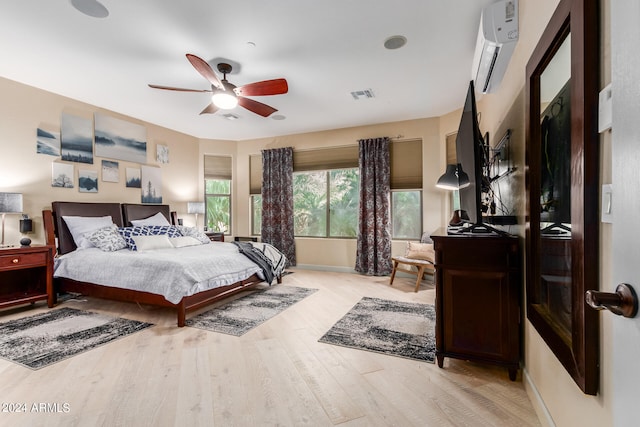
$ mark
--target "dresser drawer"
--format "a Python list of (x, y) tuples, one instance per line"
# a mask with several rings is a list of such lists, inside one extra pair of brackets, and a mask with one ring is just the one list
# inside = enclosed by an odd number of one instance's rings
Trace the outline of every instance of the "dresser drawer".
[(47, 260), (48, 252), (36, 252), (32, 253), (28, 253), (8, 255), (0, 255), (0, 269), (5, 269), (20, 268), (36, 266), (43, 266), (47, 264)]

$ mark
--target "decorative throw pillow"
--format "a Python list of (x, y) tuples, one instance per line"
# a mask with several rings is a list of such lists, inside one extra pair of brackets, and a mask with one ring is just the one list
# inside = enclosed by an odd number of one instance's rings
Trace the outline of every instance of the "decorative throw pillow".
[(93, 247), (93, 245), (85, 236), (101, 228), (109, 226), (113, 224), (113, 220), (111, 216), (93, 217), (71, 216), (62, 216), (71, 234), (78, 249)]
[(208, 236), (204, 233), (198, 230), (194, 227), (180, 226), (175, 227), (179, 230), (182, 236), (187, 236), (195, 238), (201, 242), (202, 244), (206, 244), (211, 242)]
[(159, 212), (154, 215), (144, 219), (136, 220), (131, 220), (132, 226), (169, 226), (171, 225), (164, 215)]
[(114, 223), (110, 226), (101, 228), (93, 232), (85, 234), (87, 240), (103, 251), (111, 252), (127, 248), (127, 244), (123, 237), (119, 233)]
[(433, 244), (427, 243), (407, 242), (405, 257), (411, 259), (427, 260), (428, 261), (434, 262), (435, 252), (433, 248)]
[(182, 235), (178, 229), (174, 226), (147, 225), (143, 227), (149, 230), (148, 235), (166, 235), (170, 238), (174, 237), (178, 237)]
[(197, 239), (193, 237), (189, 236), (181, 236), (179, 237), (169, 238), (169, 240), (173, 246), (173, 247), (178, 248), (190, 246), (202, 245), (203, 243)]
[(158, 235), (150, 235), (132, 236), (136, 246), (136, 251), (142, 251), (158, 249), (165, 249), (174, 247), (166, 234), (162, 234)]
[(169, 238), (182, 236), (181, 235), (177, 228), (172, 226), (134, 226), (132, 227), (123, 227), (118, 229), (118, 231), (126, 241), (128, 247), (132, 250), (136, 251), (137, 247), (133, 237), (138, 236), (165, 235)]

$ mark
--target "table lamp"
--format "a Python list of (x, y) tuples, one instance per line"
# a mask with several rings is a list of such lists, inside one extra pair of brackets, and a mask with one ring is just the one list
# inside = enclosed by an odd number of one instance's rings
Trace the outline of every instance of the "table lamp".
[(2, 215), (2, 221), (1, 238), (0, 247), (9, 247), (13, 245), (5, 245), (5, 218), (6, 214), (21, 214), (23, 209), (23, 199), (21, 193), (16, 193), (0, 192), (0, 212)]
[(204, 214), (205, 212), (205, 203), (203, 202), (188, 202), (187, 207), (187, 212), (190, 214), (195, 214), (195, 218), (196, 230), (198, 227), (198, 214)]

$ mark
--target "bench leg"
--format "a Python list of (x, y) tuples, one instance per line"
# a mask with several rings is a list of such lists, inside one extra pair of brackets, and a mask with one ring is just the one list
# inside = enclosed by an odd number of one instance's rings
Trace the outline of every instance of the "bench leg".
[(423, 278), (424, 272), (424, 266), (419, 266), (418, 269), (416, 285), (415, 290), (414, 292), (418, 292), (420, 284)]
[(396, 271), (398, 265), (398, 261), (393, 261), (393, 267), (390, 279), (390, 285), (392, 285), (395, 277)]

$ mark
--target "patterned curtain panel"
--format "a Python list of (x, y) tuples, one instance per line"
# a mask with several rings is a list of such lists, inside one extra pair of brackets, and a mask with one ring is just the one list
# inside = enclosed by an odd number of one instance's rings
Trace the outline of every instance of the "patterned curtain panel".
[(284, 253), (288, 261), (288, 265), (295, 266), (296, 261), (294, 231), (293, 198), (293, 147), (262, 150), (262, 161), (263, 171), (261, 196), (262, 194), (262, 226), (261, 237), (263, 242), (271, 244)]
[(392, 271), (391, 258), (390, 190), (390, 160), (389, 149), (390, 139), (386, 138), (359, 140), (360, 197), (359, 227), (357, 239), (357, 253), (355, 270), (361, 273), (369, 275), (387, 275)]

